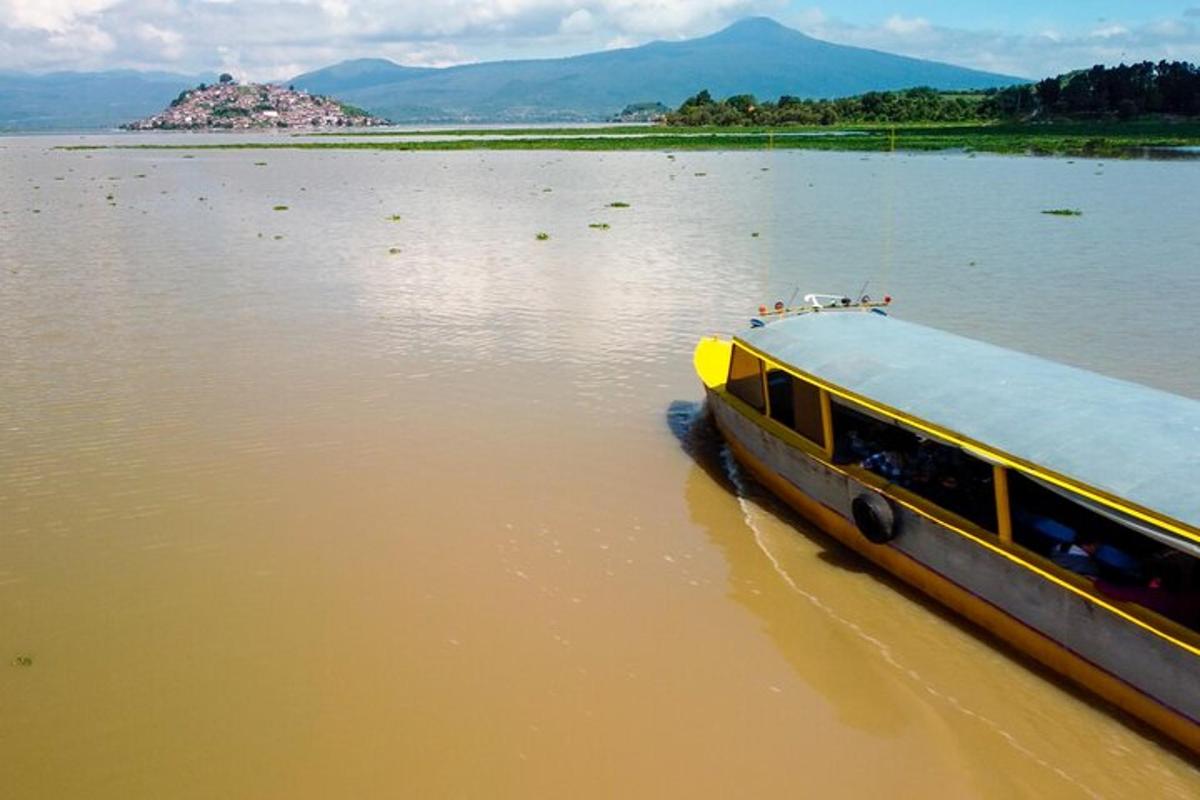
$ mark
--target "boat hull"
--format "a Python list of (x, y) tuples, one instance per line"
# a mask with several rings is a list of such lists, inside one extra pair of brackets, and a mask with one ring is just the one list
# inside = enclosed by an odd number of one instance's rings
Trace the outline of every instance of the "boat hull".
[(895, 511), (897, 536), (886, 544), (871, 544), (856, 527), (849, 508), (855, 496), (879, 491), (847, 471), (772, 434), (753, 412), (744, 411), (721, 390), (707, 385), (708, 400), (715, 422), (737, 461), (782, 500), (840, 542), (1031, 657), (1200, 754), (1200, 657), (1032, 567), (998, 544), (929, 516), (916, 506), (888, 497)]

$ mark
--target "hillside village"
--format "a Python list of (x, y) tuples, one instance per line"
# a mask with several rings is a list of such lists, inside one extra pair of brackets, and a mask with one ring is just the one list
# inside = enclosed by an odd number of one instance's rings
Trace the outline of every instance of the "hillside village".
[(219, 83), (184, 91), (163, 111), (151, 117), (122, 125), (126, 130), (194, 130), (203, 129), (238, 130), (284, 128), (372, 127), (387, 124), (386, 120), (371, 116), (366, 112), (330, 98), (276, 85), (251, 83), (239, 84), (228, 74), (223, 74)]

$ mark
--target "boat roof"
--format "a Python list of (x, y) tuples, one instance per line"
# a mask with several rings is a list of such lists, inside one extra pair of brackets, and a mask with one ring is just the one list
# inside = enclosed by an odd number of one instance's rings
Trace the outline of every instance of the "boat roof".
[(1094, 489), (1194, 529), (1200, 528), (1200, 402), (1191, 399), (875, 313), (853, 310), (806, 313), (752, 329), (736, 338), (784, 366), (1018, 461), (1035, 465), (1085, 487)]

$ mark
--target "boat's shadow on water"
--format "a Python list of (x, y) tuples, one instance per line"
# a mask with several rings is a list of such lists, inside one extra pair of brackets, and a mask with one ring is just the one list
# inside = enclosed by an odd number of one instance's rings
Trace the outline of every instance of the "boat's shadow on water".
[[(863, 664), (823, 663), (819, 655), (829, 635), (801, 622), (802, 610), (792, 589), (779, 580), (778, 567), (763, 564), (774, 557), (760, 548), (742, 515), (740, 505), (722, 506), (711, 501), (711, 484), (716, 484), (736, 499), (748, 501), (820, 548), (816, 558), (831, 566), (875, 579), (946, 623), (1010, 660), (1014, 669), (1024, 667), (1056, 685), (1082, 703), (1121, 719), (1133, 730), (1195, 764), (1195, 757), (1135, 718), (1130, 717), (959, 616), (873, 564), (818, 529), (780, 501), (736, 466), (704, 403), (674, 400), (666, 409), (666, 423), (681, 448), (700, 469), (691, 473), (684, 491), (693, 520), (703, 527), (725, 556), (730, 566), (730, 595), (761, 618), (768, 633), (802, 679), (838, 705), (843, 722), (878, 733), (894, 733), (903, 718), (889, 716), (886, 698), (875, 697), (866, 702), (847, 688), (853, 685), (852, 675), (865, 672)], [(796, 607), (796, 621), (780, 617), (778, 608)], [(745, 586), (756, 585), (756, 592), (747, 592)]]

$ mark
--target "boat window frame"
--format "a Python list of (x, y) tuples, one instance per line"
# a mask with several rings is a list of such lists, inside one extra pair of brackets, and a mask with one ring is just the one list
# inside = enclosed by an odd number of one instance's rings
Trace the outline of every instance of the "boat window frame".
[[(731, 351), (729, 365), (726, 376), (725, 391), (754, 411), (769, 417), (769, 394), (766, 381), (767, 361), (755, 352), (734, 342)], [(739, 352), (757, 363), (758, 390), (761, 407), (748, 400), (732, 388), (737, 383), (750, 383), (750, 375), (740, 378), (734, 378), (734, 371)]]
[[(832, 443), (829, 435), (831, 428), (827, 415), (830, 411), (826, 392), (815, 383), (778, 366), (764, 361), (763, 366), (767, 405), (766, 415), (769, 419), (823, 453), (832, 450)], [(790, 380), (789, 394), (791, 401), (792, 424), (788, 424), (776, 416), (774, 406), (771, 398), (770, 377), (773, 372), (785, 375)], [(807, 392), (811, 390), (814, 405), (815, 415), (808, 418), (808, 430), (802, 430), (798, 427), (795, 415), (797, 409), (796, 400), (796, 389), (799, 385)], [(812, 436), (814, 423), (819, 439)]]
[[(902, 493), (909, 504), (923, 509), (927, 515), (936, 520), (945, 521), (957, 527), (970, 529), (993, 540), (1001, 540), (1003, 514), (1001, 512), (995, 482), (997, 464), (977, 451), (948, 441), (941, 437), (907, 424), (899, 419), (882, 415), (845, 397), (840, 397), (830, 401), (830, 423), (835, 443), (837, 435), (837, 426), (833, 419), (835, 406), (841, 406), (852, 412), (920, 438), (928, 440), (942, 447), (959, 451), (964, 456), (991, 468), (993, 484), (992, 503), (995, 519), (995, 529), (990, 529), (979, 522), (941, 504), (935, 500), (889, 479), (857, 463), (831, 464), (858, 477), (869, 475), (880, 480), (876, 487), (888, 494)], [(835, 448), (835, 444), (830, 449), (831, 454)]]

